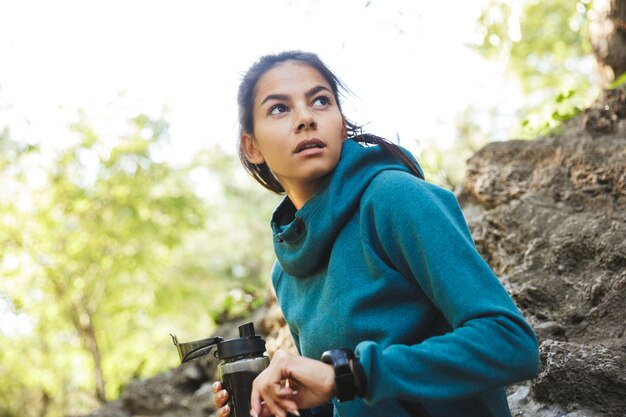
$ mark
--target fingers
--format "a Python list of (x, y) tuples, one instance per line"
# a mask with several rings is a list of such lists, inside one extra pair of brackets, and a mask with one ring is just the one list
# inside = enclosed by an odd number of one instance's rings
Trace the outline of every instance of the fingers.
[[(283, 400), (278, 402), (277, 402), (282, 409), (289, 413), (293, 415), (300, 416), (297, 405), (294, 401), (290, 400)], [(286, 417), (286, 413), (285, 416)]]
[[(266, 405), (265, 401), (260, 401), (258, 410), (253, 405), (250, 414), (254, 417), (266, 417), (273, 416), (286, 417), (286, 412), (299, 416), (299, 413), (295, 402), (291, 401), (280, 402), (280, 405), (275, 406), (271, 409)], [(231, 410), (228, 404), (228, 392), (222, 388), (221, 381), (217, 381), (212, 384), (212, 390), (214, 393), (214, 403), (218, 409), (217, 414), (220, 417), (226, 417), (230, 416)], [(287, 385), (281, 383), (281, 387), (277, 393), (280, 397), (290, 398), (298, 393)], [(250, 404), (254, 404), (253, 400)]]
[(225, 406), (218, 409), (217, 414), (220, 417), (226, 417), (230, 416), (230, 411), (231, 413), (230, 407), (227, 405), (225, 405)]
[(254, 380), (251, 398), (251, 416), (255, 413), (259, 416), (270, 415), (274, 415), (278, 417), (286, 417), (288, 413), (299, 415), (296, 397), (297, 391), (290, 384), (289, 379), (290, 375), (289, 364), (293, 356), (280, 350), (275, 353), (269, 366)]
[(268, 385), (259, 390), (262, 398), (261, 404), (263, 409), (262, 415), (267, 414), (263, 411), (267, 409), (270, 415), (274, 415), (278, 417), (286, 417), (288, 412), (297, 416), (299, 415), (297, 403), (293, 397), (298, 393), (287, 387), (282, 387), (275, 385)]
[(230, 415), (230, 408), (227, 404), (229, 399), (227, 390), (222, 389), (222, 384), (218, 381), (212, 384), (212, 390), (214, 393), (214, 402), (215, 406), (219, 409), (218, 414), (223, 417)]
[(215, 393), (219, 392), (222, 388), (221, 382), (219, 381), (215, 381), (212, 385), (212, 389), (214, 393)]
[(287, 411), (291, 412), (292, 407), (298, 410), (292, 400), (290, 404), (284, 404), (276, 398), (281, 390), (284, 398), (284, 395), (289, 393), (289, 388), (281, 388), (280, 385), (270, 384), (263, 384), (258, 380), (263, 378), (258, 378), (253, 383), (253, 389), (251, 395), (251, 416), (267, 416), (286, 417)]
[(276, 412), (271, 411), (263, 401), (262, 406), (262, 410), (259, 414), (253, 409), (250, 410), (250, 416), (255, 417), (286, 417), (289, 415), (286, 413), (290, 413), (291, 415), (300, 416), (300, 414), (297, 408), (292, 408), (281, 410), (279, 410)]
[[(266, 405), (265, 402), (262, 402), (262, 408), (260, 413), (258, 413), (253, 409), (250, 410), (250, 416), (253, 417), (275, 417), (276, 415), (271, 411), (269, 409)], [(297, 409), (295, 414), (293, 412), (289, 411), (291, 413), (295, 415), (299, 415), (299, 411), (298, 413)]]
[(298, 391), (293, 389), (294, 388), (287, 387), (283, 387), (282, 389), (281, 387), (277, 393), (278, 396), (287, 398), (291, 398), (298, 394)]

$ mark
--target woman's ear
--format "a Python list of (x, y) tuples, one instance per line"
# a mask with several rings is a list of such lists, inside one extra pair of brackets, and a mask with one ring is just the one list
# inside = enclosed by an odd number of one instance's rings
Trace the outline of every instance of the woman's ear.
[(347, 132), (347, 125), (345, 117), (342, 117), (342, 137), (343, 139), (347, 138), (348, 133)]
[(246, 133), (241, 134), (241, 141), (246, 157), (250, 163), (255, 164), (261, 164), (266, 161), (258, 148), (257, 144), (252, 134)]

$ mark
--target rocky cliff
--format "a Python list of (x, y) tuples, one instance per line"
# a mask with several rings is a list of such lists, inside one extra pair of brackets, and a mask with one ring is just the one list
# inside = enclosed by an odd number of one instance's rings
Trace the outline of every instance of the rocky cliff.
[[(541, 373), (535, 380), (509, 387), (509, 400), (514, 416), (537, 417), (609, 417), (626, 416), (626, 89), (607, 91), (603, 98), (565, 125), (561, 133), (528, 141), (491, 142), (468, 160), (467, 174), (458, 195), (479, 250), (498, 275), (537, 333), (541, 344)], [(120, 399), (94, 412), (92, 416), (121, 417), (139, 416), (190, 417), (213, 415), (211, 384), (215, 377), (215, 361), (208, 358), (185, 365), (149, 380), (133, 381)], [(266, 335), (270, 353), (280, 346), (292, 349), (289, 334), (272, 297), (268, 295), (268, 305), (253, 314), (256, 327)], [(218, 333), (226, 336), (237, 328), (238, 323), (234, 323)]]
[[(479, 251), (496, 272), (537, 332), (541, 344), (542, 372), (530, 385), (530, 390), (522, 386), (510, 400), (523, 416), (545, 416), (575, 415), (626, 416), (626, 89), (607, 91), (604, 97), (565, 126), (561, 134), (530, 141), (513, 141), (488, 144), (471, 158), (459, 197)], [(552, 413), (534, 403), (532, 411), (523, 407), (534, 401), (557, 406)]]

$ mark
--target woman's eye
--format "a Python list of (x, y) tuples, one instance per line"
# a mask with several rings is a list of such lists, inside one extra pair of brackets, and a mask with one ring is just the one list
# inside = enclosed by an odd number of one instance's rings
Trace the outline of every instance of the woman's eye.
[(287, 108), (285, 105), (281, 104), (276, 104), (272, 106), (271, 106), (269, 110), (268, 114), (273, 115), (285, 112), (286, 110), (287, 112)]
[(329, 105), (331, 101), (329, 97), (325, 96), (322, 96), (318, 97), (314, 100), (313, 105), (318, 106), (324, 106)]

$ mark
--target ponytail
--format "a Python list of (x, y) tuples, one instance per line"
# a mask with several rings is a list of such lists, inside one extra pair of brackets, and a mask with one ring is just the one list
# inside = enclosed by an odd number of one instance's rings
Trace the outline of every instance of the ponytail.
[(371, 134), (363, 134), (361, 127), (352, 123), (353, 122), (346, 121), (348, 135), (348, 139), (361, 143), (373, 145), (377, 145), (397, 159), (405, 165), (411, 174), (421, 179), (425, 179), (423, 174), (416, 160), (412, 158), (399, 146), (384, 138)]

